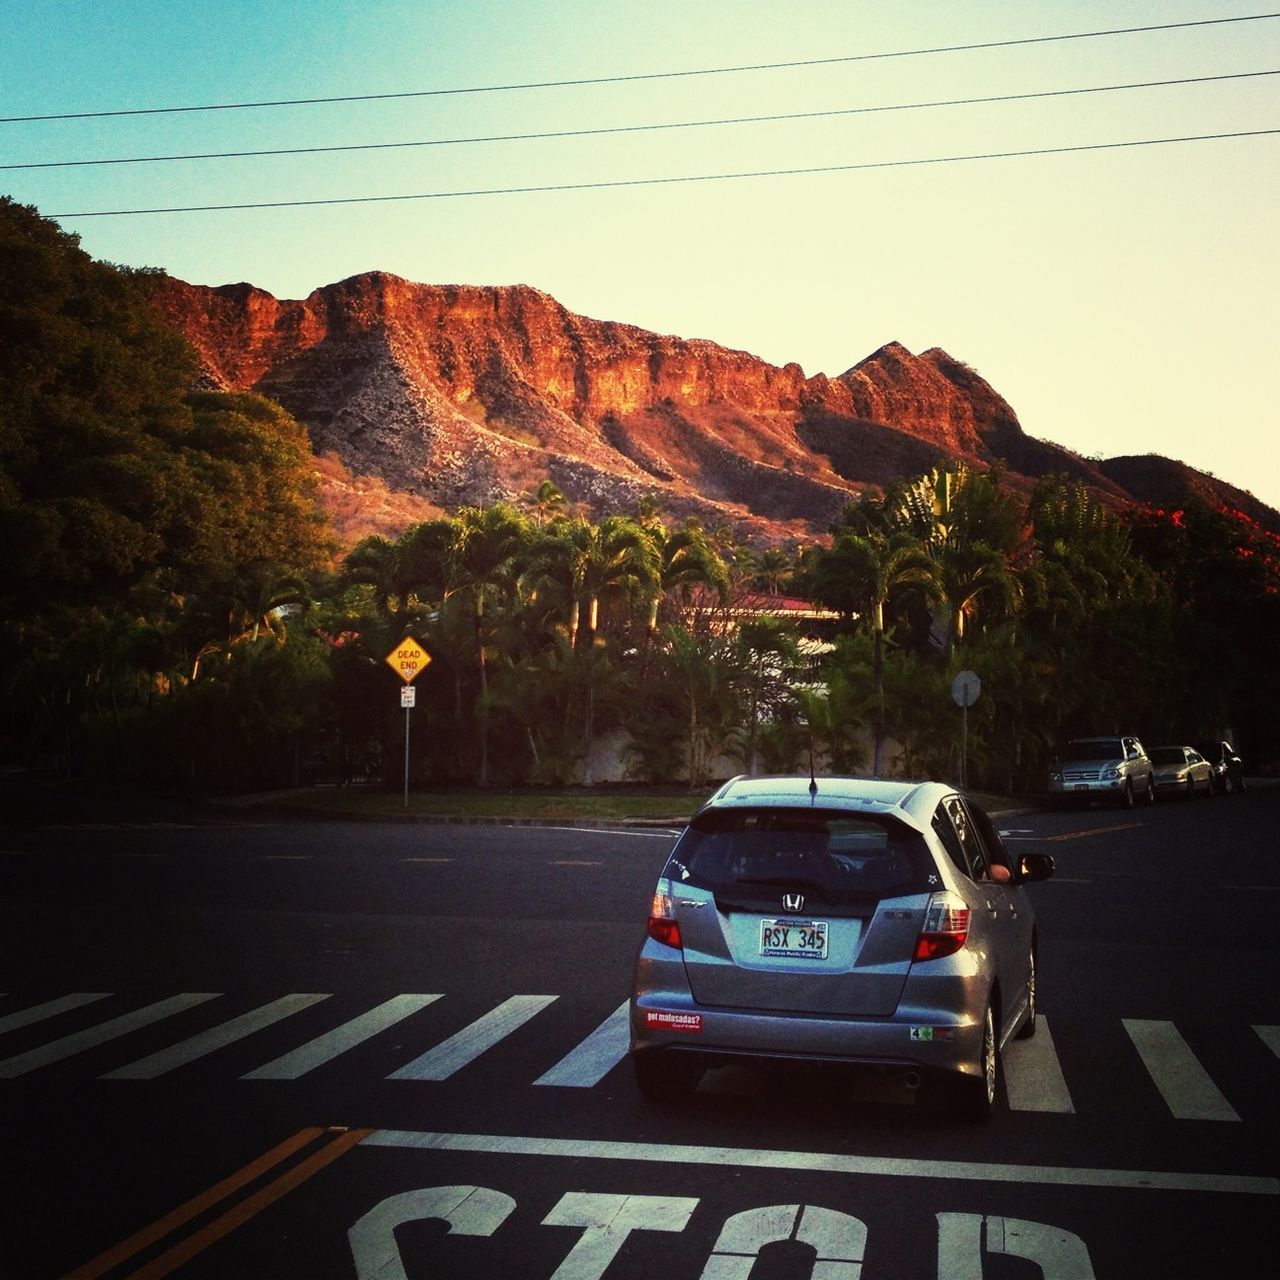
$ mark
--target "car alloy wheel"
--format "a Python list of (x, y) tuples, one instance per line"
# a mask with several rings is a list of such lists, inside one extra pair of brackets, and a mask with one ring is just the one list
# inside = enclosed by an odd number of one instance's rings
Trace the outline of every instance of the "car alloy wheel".
[(984, 1014), (982, 1039), (977, 1065), (979, 1069), (976, 1076), (963, 1075), (956, 1081), (955, 1109), (962, 1118), (972, 1122), (986, 1122), (990, 1117), (995, 1107), (1000, 1062), (994, 1015), (989, 1003)]

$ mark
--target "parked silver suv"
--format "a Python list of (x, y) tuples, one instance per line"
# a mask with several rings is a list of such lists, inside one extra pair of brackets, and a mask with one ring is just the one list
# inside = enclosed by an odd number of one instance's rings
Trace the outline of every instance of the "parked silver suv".
[(1117, 735), (1073, 739), (1066, 743), (1050, 770), (1049, 791), (1051, 797), (1063, 802), (1072, 800), (1109, 799), (1125, 807), (1132, 807), (1140, 800), (1147, 804), (1154, 803), (1156, 792), (1153, 765), (1139, 739), (1133, 736)]

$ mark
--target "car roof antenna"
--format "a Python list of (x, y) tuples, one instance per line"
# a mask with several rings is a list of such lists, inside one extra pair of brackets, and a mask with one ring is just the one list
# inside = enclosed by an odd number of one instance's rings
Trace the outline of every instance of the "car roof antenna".
[(810, 781), (808, 789), (812, 799), (816, 799), (818, 788), (816, 780), (814, 765), (814, 756), (813, 735), (812, 726), (810, 726), (809, 737), (809, 752), (810, 774)]

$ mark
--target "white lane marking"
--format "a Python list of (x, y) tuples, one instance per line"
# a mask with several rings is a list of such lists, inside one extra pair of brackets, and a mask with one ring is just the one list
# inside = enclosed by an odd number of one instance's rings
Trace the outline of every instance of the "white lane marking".
[(441, 998), (441, 994), (400, 994), (290, 1052), (240, 1077), (245, 1080), (293, 1080), (335, 1058), (339, 1055)]
[(63, 1060), (87, 1049), (92, 1048), (217, 997), (221, 993), (182, 993), (79, 1032), (64, 1037), (22, 1054), (0, 1061), (0, 1078), (13, 1078), (49, 1064)]
[(1095, 1273), (1085, 1243), (1075, 1234), (1050, 1225), (1013, 1218), (987, 1216), (986, 1221), (986, 1246), (989, 1253), (1018, 1257), (1036, 1264), (1045, 1280), (1095, 1280)]
[(1271, 1049), (1273, 1053), (1280, 1057), (1280, 1026), (1255, 1025), (1253, 1028), (1266, 1045)]
[(505, 1155), (526, 1155), (729, 1167), (1000, 1183), (1280, 1196), (1280, 1178), (1223, 1174), (1205, 1174), (912, 1159), (813, 1152), (629, 1142), (384, 1130), (376, 1130), (361, 1141), (365, 1146)]
[(579, 835), (597, 835), (626, 836), (651, 839), (656, 838), (669, 840), (681, 833), (683, 827), (677, 827), (640, 830), (622, 828), (618, 829), (581, 826), (580, 827), (554, 826), (547, 825), (542, 830), (568, 832)]
[(1123, 1024), (1155, 1084), (1175, 1118), (1238, 1122), (1240, 1118), (1214, 1083), (1173, 1024), (1166, 1021), (1134, 1019), (1122, 1019)]
[(701, 1276), (701, 1280), (735, 1280), (749, 1276), (762, 1251), (770, 1244), (793, 1240), (810, 1246), (817, 1254), (811, 1275), (825, 1280), (860, 1280), (867, 1239), (867, 1227), (862, 1221), (850, 1215), (813, 1205), (790, 1204), (769, 1206), (745, 1211), (727, 1218)]
[(396, 1228), (410, 1222), (442, 1220), (450, 1233), (483, 1237), (491, 1235), (516, 1208), (515, 1200), (504, 1193), (472, 1185), (454, 1185), (413, 1190), (388, 1197), (366, 1213), (349, 1229), (348, 1236), (358, 1280), (408, 1280), (395, 1234)]
[(105, 1074), (100, 1079), (152, 1079), (178, 1067), (185, 1065), (258, 1031), (294, 1013), (330, 998), (329, 994), (291, 993), (172, 1046)]
[(1035, 1263), (1043, 1280), (1095, 1280), (1095, 1273), (1084, 1242), (1073, 1233), (1051, 1226), (1019, 1219), (946, 1212), (938, 1214), (938, 1275), (946, 1280), (982, 1280), (984, 1234), (986, 1253), (994, 1255), (1011, 1255)]
[(113, 993), (91, 992), (73, 993), (14, 1013), (0, 1019), (0, 1034), (27, 1026), (107, 997)]
[(552, 1280), (601, 1280), (633, 1230), (679, 1232), (685, 1229), (699, 1200), (691, 1198), (575, 1192), (567, 1192), (542, 1221), (543, 1226), (582, 1227), (582, 1235), (552, 1276)]
[(534, 1081), (535, 1085), (578, 1087), (592, 1087), (626, 1056), (629, 1050), (629, 1002), (624, 1002), (584, 1040), (551, 1069)]
[(1055, 1048), (1046, 1017), (1038, 1016), (1035, 1037), (1010, 1044), (1005, 1059), (1006, 1091), (1010, 1110), (1017, 1111), (1044, 1112), (1074, 1114), (1075, 1110)]
[(526, 995), (512, 997), (453, 1036), (391, 1074), (387, 1079), (402, 1080), (444, 1080), (518, 1028), (557, 998), (553, 995)]

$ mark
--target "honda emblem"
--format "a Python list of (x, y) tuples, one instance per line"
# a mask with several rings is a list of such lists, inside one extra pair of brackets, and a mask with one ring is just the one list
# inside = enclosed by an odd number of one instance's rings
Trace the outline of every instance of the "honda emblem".
[(782, 899), (783, 909), (790, 912), (799, 912), (803, 910), (805, 900), (802, 894), (796, 893), (789, 893), (783, 895)]

